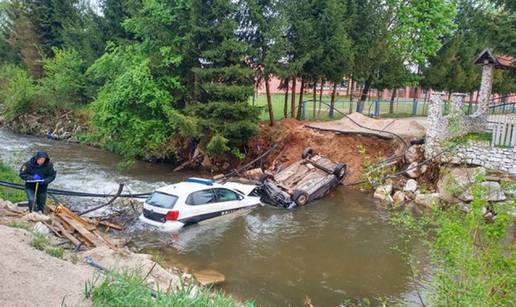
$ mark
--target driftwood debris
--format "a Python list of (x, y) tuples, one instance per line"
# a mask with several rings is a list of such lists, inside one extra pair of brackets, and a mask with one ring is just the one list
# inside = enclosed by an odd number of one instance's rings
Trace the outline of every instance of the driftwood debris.
[(98, 225), (102, 225), (107, 228), (121, 230), (122, 228), (118, 225), (104, 221), (99, 221), (81, 217), (62, 205), (58, 205), (56, 206), (49, 206), (51, 219), (51, 223), (48, 223), (50, 229), (57, 234), (67, 239), (77, 247), (82, 246), (89, 248), (104, 246), (106, 246), (112, 249), (116, 249), (116, 247), (97, 227)]

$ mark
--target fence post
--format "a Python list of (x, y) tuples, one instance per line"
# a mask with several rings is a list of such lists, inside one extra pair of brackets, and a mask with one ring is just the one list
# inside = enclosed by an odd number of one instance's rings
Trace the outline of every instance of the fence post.
[(379, 101), (377, 98), (374, 102), (374, 117), (379, 117), (380, 110), (379, 107)]
[(301, 104), (302, 102), (301, 114), (300, 119), (303, 120), (305, 119), (305, 115), (306, 101), (302, 101)]
[(417, 114), (417, 106), (418, 102), (416, 98), (414, 98), (413, 101), (412, 112), (412, 116), (416, 116)]

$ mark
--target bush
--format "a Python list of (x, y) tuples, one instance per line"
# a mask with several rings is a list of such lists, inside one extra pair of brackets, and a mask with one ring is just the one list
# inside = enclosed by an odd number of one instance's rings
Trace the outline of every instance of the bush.
[(71, 104), (84, 101), (85, 77), (84, 78), (85, 65), (78, 52), (72, 49), (63, 49), (53, 48), (54, 58), (43, 59), (43, 66), (45, 75), (39, 82), (41, 94), (49, 106), (59, 109), (67, 108)]
[(215, 136), (211, 138), (210, 142), (207, 145), (207, 152), (210, 154), (216, 155), (220, 155), (228, 151), (230, 149), (229, 148), (226, 144), (228, 143), (228, 139), (227, 139), (220, 135), (215, 135)]
[(5, 116), (8, 121), (15, 119), (18, 116), (28, 111), (29, 111), (35, 100), (37, 92), (37, 89), (33, 81), (28, 72), (16, 66), (10, 65), (5, 65), (0, 70), (0, 103), (3, 103), (5, 108)]
[(91, 119), (101, 146), (126, 157), (159, 158), (167, 158), (175, 152), (174, 148), (168, 148), (168, 144), (172, 142), (177, 132), (182, 132), (183, 135), (188, 136), (197, 132), (195, 121), (181, 114), (172, 107), (173, 96), (152, 76), (150, 60), (136, 48), (115, 48), (109, 53), (104, 54), (89, 70), (88, 74), (106, 82), (98, 94), (97, 99), (93, 102), (92, 107), (95, 113)]

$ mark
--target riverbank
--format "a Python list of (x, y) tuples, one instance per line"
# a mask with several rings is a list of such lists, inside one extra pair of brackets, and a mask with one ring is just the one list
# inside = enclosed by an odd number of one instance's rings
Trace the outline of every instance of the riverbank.
[[(400, 145), (397, 141), (373, 136), (365, 136), (357, 134), (338, 134), (331, 132), (319, 131), (306, 127), (309, 122), (290, 119), (279, 120), (273, 128), (263, 123), (259, 125), (260, 132), (249, 141), (246, 154), (239, 158), (231, 154), (226, 154), (219, 156), (211, 156), (199, 149), (195, 150), (188, 143), (181, 147), (183, 152), (178, 152), (173, 160), (165, 161), (170, 169), (192, 169), (213, 174), (224, 173), (247, 164), (261, 155), (275, 145), (277, 149), (255, 163), (251, 167), (260, 167), (266, 170), (273, 171), (287, 166), (299, 159), (304, 149), (310, 147), (336, 161), (340, 161), (348, 165), (348, 174), (345, 180), (345, 184), (353, 183), (361, 180), (364, 173), (364, 165), (392, 155), (399, 149)], [(100, 147), (90, 135), (91, 129), (88, 125), (88, 113), (83, 108), (64, 112), (50, 116), (46, 114), (24, 114), (10, 122), (0, 119), (0, 125), (18, 133), (37, 136), (54, 140), (86, 144), (90, 146)], [(165, 162), (159, 159), (150, 159), (149, 162)]]

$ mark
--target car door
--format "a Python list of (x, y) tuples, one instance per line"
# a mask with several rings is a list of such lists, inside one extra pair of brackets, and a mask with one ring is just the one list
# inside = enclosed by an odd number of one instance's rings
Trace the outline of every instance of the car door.
[(243, 197), (234, 191), (224, 188), (216, 188), (212, 190), (214, 190), (217, 201), (216, 203), (219, 210), (223, 210), (222, 215), (226, 214), (231, 213), (231, 210), (236, 209), (242, 207), (241, 201)]
[(183, 222), (189, 223), (193, 223), (198, 222), (202, 220), (214, 217), (214, 211), (216, 211), (216, 197), (212, 188), (206, 189), (197, 191), (190, 193), (185, 202), (190, 212), (189, 217)]

